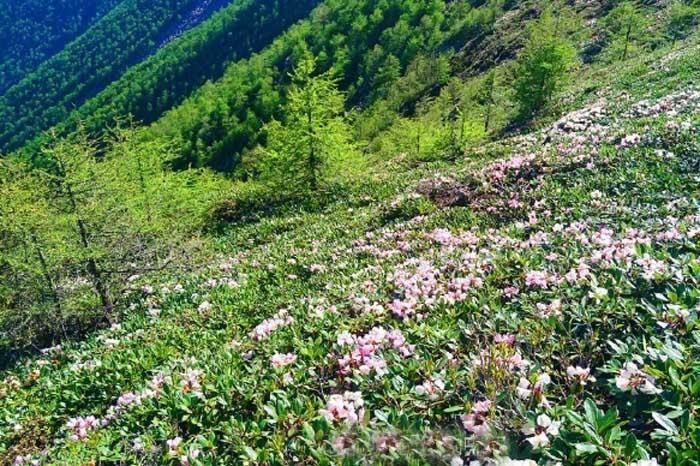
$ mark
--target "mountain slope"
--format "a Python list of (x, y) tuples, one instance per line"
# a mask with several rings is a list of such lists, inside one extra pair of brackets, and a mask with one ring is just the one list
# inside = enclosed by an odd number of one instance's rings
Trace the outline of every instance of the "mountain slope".
[[(496, 6), (486, 5), (476, 9), (468, 2), (391, 0), (377, 3), (364, 0), (341, 1), (329, 0), (319, 6), (308, 20), (302, 22), (280, 37), (269, 47), (249, 60), (233, 63), (219, 81), (205, 85), (195, 94), (155, 123), (148, 133), (168, 140), (176, 138), (184, 142), (179, 164), (207, 165), (226, 171), (239, 167), (241, 155), (260, 141), (260, 127), (276, 116), (282, 103), (291, 65), (305, 48), (319, 58), (320, 72), (329, 71), (340, 79), (341, 87), (347, 91), (349, 103), (366, 104), (386, 93), (413, 62), (426, 54), (445, 61), (448, 54), (437, 54), (438, 50), (448, 52), (453, 38), (485, 33), (490, 24), (480, 13), (485, 10), (501, 10)], [(425, 70), (425, 78), (434, 84), (446, 75), (438, 73), (440, 63), (431, 72)]]
[[(165, 111), (178, 104), (208, 80), (219, 78), (229, 62), (244, 58), (264, 47), (275, 37), (297, 20), (306, 16), (315, 4), (316, 0), (291, 1), (285, 0), (242, 0), (233, 3), (214, 14), (211, 18), (199, 26), (174, 39), (150, 57), (127, 70), (122, 76), (68, 115), (55, 129), (61, 134), (67, 134), (76, 129), (79, 124), (96, 134), (113, 125), (115, 120), (130, 115), (139, 122), (149, 123), (161, 116)], [(34, 153), (45, 138), (38, 137), (22, 151)]]
[(62, 121), (73, 108), (80, 105), (122, 74), (128, 67), (154, 47), (154, 41), (159, 33), (177, 20), (196, 0), (128, 0), (118, 5), (81, 36), (7, 91), (0, 99), (0, 150), (6, 151), (15, 149), (40, 132)]
[(78, 0), (66, 0), (51, 2), (3, 0), (0, 4), (0, 54), (0, 95), (40, 64), (78, 36), (118, 4), (122, 0), (100, 0), (89, 2)]
[[(700, 78), (700, 49), (695, 42), (624, 64), (592, 69), (564, 94), (570, 111), (542, 130), (469, 149), (458, 159), (408, 168), (395, 162), (379, 177), (317, 211), (297, 210), (234, 225), (217, 242), (220, 255), (198, 272), (145, 275), (133, 283), (121, 321), (87, 341), (55, 347), (5, 373), (0, 421), (0, 449), (7, 463), (20, 456), (19, 465), (40, 457), (49, 465), (97, 462), (212, 464), (248, 463), (265, 464), (461, 464), (479, 460), (483, 464), (626, 464), (693, 464), (698, 450), (697, 391), (700, 386), (698, 307), (700, 300), (700, 214), (698, 172), (700, 124), (699, 90), (691, 85)], [(439, 208), (432, 202), (456, 186), (466, 200), (453, 208)]]

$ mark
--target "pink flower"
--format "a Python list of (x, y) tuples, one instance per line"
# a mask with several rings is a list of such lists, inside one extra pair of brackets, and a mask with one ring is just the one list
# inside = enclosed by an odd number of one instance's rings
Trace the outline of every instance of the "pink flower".
[(177, 437), (170, 439), (166, 440), (166, 444), (168, 448), (168, 454), (172, 456), (178, 455), (177, 454), (180, 444), (181, 444), (183, 439), (181, 437), (177, 436)]
[(343, 433), (334, 439), (332, 443), (333, 447), (339, 455), (343, 455), (347, 453), (354, 445), (354, 440), (352, 436), (347, 433)]
[(74, 441), (81, 441), (86, 440), (89, 432), (99, 428), (100, 424), (94, 416), (89, 416), (85, 417), (78, 417), (70, 419), (65, 426), (72, 431), (70, 438)]
[(297, 359), (297, 355), (290, 353), (283, 354), (281, 353), (275, 353), (271, 358), (271, 363), (274, 368), (280, 368), (294, 363)]
[(451, 232), (445, 229), (441, 229), (437, 228), (427, 235), (427, 238), (437, 243), (445, 246), (449, 245), (453, 245), (457, 242), (455, 237), (453, 236)]
[(627, 135), (623, 137), (618, 147), (623, 148), (625, 148), (633, 146), (640, 144), (642, 139), (640, 135), (636, 133), (632, 133), (634, 134)]
[(354, 344), (355, 340), (354, 336), (348, 332), (344, 331), (337, 336), (337, 344), (340, 346), (350, 345)]
[(488, 435), (490, 431), (490, 427), (487, 422), (487, 418), (491, 405), (490, 399), (475, 403), (470, 412), (470, 413), (461, 416), (461, 419), (464, 429), (478, 436), (484, 436)]
[(530, 362), (523, 358), (520, 353), (516, 353), (508, 359), (508, 365), (510, 369), (518, 369), (522, 370), (530, 365)]
[(499, 344), (505, 344), (509, 346), (513, 346), (515, 343), (515, 335), (511, 334), (496, 334), (493, 338), (494, 343)]
[(203, 371), (196, 369), (189, 368), (181, 374), (182, 379), (180, 383), (183, 393), (190, 393), (196, 396), (202, 396), (203, 394), (200, 380), (203, 375)]
[(255, 327), (249, 334), (250, 338), (259, 341), (265, 339), (274, 331), (284, 326), (291, 324), (294, 320), (284, 308), (272, 317), (265, 320)]
[(528, 287), (539, 288), (547, 288), (548, 284), (548, 278), (546, 273), (542, 271), (532, 271), (527, 273), (525, 280), (525, 282)]
[(346, 391), (343, 395), (337, 394), (331, 395), (328, 401), (325, 409), (319, 410), (319, 414), (323, 416), (331, 423), (344, 422), (349, 425), (357, 423), (364, 415), (363, 401), (361, 392), (352, 392)]
[(375, 447), (380, 453), (385, 453), (391, 449), (396, 447), (398, 444), (398, 440), (395, 435), (389, 434), (384, 434), (377, 437), (375, 441)]
[(195, 460), (199, 457), (201, 453), (201, 449), (193, 448), (187, 455), (183, 455), (180, 457), (180, 461), (182, 466), (190, 466), (190, 462), (191, 460)]

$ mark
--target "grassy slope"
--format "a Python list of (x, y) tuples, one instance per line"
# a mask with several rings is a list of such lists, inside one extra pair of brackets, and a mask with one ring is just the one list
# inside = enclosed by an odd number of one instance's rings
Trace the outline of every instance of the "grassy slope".
[[(91, 339), (31, 360), (4, 375), (0, 413), (0, 453), (6, 461), (47, 448), (47, 464), (83, 464), (89, 459), (124, 460), (128, 463), (166, 462), (199, 448), (202, 464), (230, 464), (236, 458), (262, 464), (337, 462), (330, 444), (347, 426), (318, 417), (332, 393), (362, 392), (365, 428), (340, 438), (352, 445), (346, 454), (391, 461), (391, 450), (384, 456), (376, 441), (395, 442), (400, 455), (439, 464), (458, 454), (466, 459), (490, 454), (484, 444), (497, 445), (512, 457), (544, 458), (542, 451), (532, 451), (520, 430), (528, 414), (546, 412), (565, 423), (549, 453), (563, 452), (567, 464), (585, 464), (585, 457), (574, 458), (573, 443), (586, 443), (573, 414), (564, 415), (567, 396), (571, 410), (583, 414), (583, 397), (593, 398), (604, 408), (616, 406), (631, 424), (620, 428), (631, 433), (662, 462), (668, 448), (649, 432), (658, 426), (649, 412), (687, 409), (700, 373), (696, 315), (700, 294), (700, 263), (697, 258), (699, 218), (697, 144), (700, 109), (687, 93), (700, 76), (700, 49), (693, 47), (673, 58), (649, 57), (647, 61), (591, 73), (569, 94), (571, 110), (604, 101), (603, 110), (570, 115), (567, 127), (490, 144), (453, 164), (441, 163), (410, 170), (394, 167), (344, 200), (314, 212), (294, 212), (234, 227), (215, 243), (222, 256), (198, 273), (169, 277), (142, 277), (129, 299), (134, 308), (121, 324)], [(380, 338), (376, 355), (386, 361), (386, 375), (340, 374), (337, 359), (351, 350), (335, 342), (342, 330), (362, 336), (375, 326), (399, 330), (414, 347), (408, 357)], [(474, 187), (469, 207), (440, 210), (408, 193), (418, 180), (441, 173), (468, 182)], [(664, 393), (634, 396), (614, 387), (620, 364), (636, 358)], [(462, 429), (458, 418), (483, 398), (493, 400), (488, 438), (477, 439)], [(553, 407), (547, 409), (515, 392), (521, 376), (533, 381), (543, 371), (553, 380), (544, 390)], [(68, 419), (91, 414), (106, 422), (81, 441), (69, 440)], [(259, 341), (251, 337), (251, 330), (284, 307), (293, 318)], [(597, 380), (582, 389), (565, 375), (568, 365), (590, 367)], [(432, 377), (445, 381), (433, 400), (416, 392), (416, 387)], [(294, 353), (298, 360), (285, 368), (273, 369), (269, 358), (277, 353)], [(520, 371), (494, 361), (518, 353), (531, 364)], [(645, 116), (638, 101), (667, 97), (660, 110)], [(392, 310), (412, 310), (408, 297), (415, 281), (419, 305), (404, 319)], [(532, 271), (542, 272), (549, 281), (544, 289), (525, 281)], [(493, 342), (496, 333), (514, 333), (515, 346)], [(165, 382), (146, 393), (149, 379), (162, 372)], [(640, 133), (642, 140), (618, 148), (623, 136)], [(626, 465), (623, 452), (611, 452), (608, 462)], [(693, 121), (693, 127), (677, 130), (666, 122)], [(564, 277), (571, 269), (590, 273), (573, 281)], [(170, 451), (165, 441), (179, 436), (185, 440)], [(508, 299), (503, 290), (515, 286), (521, 294)], [(142, 395), (136, 402), (119, 396), (132, 391)], [(653, 356), (665, 352), (674, 356), (665, 360)], [(457, 278), (474, 277), (469, 287)], [(607, 297), (592, 292), (605, 287)], [(605, 440), (600, 451), (614, 446)]]

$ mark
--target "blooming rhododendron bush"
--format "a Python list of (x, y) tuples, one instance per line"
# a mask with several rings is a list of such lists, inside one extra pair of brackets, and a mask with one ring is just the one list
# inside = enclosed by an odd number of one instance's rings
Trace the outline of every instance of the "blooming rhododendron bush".
[[(144, 275), (130, 284), (126, 304), (132, 313), (84, 342), (52, 347), (4, 372), (0, 386), (0, 459), (14, 464), (261, 464), (692, 465), (700, 459), (700, 331), (697, 321), (700, 298), (700, 88), (687, 83), (700, 82), (699, 49), (621, 68), (615, 80), (587, 83), (587, 94), (572, 90), (569, 113), (540, 130), (493, 143), (454, 163), (440, 162), (396, 173), (320, 211), (281, 214), (234, 226), (217, 244), (219, 257), (196, 272)], [(437, 207), (414, 192), (422, 180), (447, 178), (470, 188), (468, 199), (450, 208)]]

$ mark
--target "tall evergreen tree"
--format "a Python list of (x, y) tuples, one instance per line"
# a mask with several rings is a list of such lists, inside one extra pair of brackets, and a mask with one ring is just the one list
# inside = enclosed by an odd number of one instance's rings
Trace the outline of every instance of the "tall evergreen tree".
[(550, 9), (546, 9), (539, 20), (529, 27), (527, 42), (519, 56), (515, 69), (515, 79), (514, 83), (515, 95), (519, 108), (519, 120), (526, 120), (538, 113), (551, 99), (553, 95), (563, 84), (574, 63), (576, 51), (566, 33), (561, 30), (561, 24)]
[(640, 45), (642, 38), (642, 34), (647, 24), (644, 16), (641, 12), (637, 4), (631, 1), (624, 1), (611, 10), (606, 17), (604, 22), (609, 38), (609, 52), (611, 56), (619, 60), (626, 60)]
[(322, 184), (324, 175), (330, 165), (341, 160), (354, 150), (350, 140), (351, 130), (344, 116), (344, 96), (338, 89), (336, 81), (327, 73), (315, 75), (316, 59), (307, 52), (291, 75), (292, 86), (289, 90), (284, 111), (285, 121), (273, 121), (265, 126), (267, 141), (262, 164), (262, 179), (290, 193), (298, 193), (308, 190), (317, 190)]

